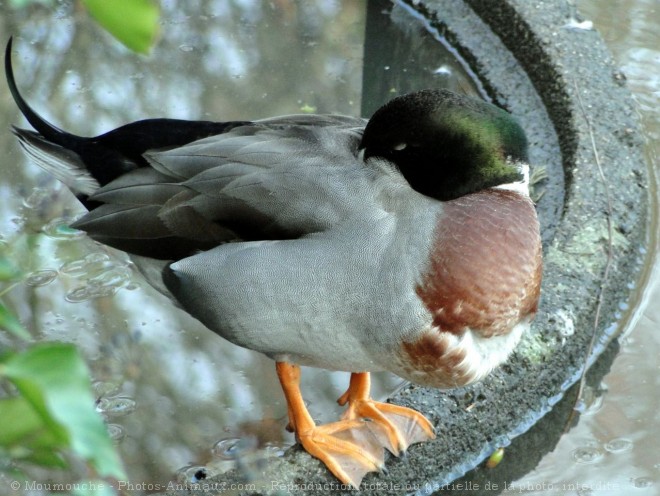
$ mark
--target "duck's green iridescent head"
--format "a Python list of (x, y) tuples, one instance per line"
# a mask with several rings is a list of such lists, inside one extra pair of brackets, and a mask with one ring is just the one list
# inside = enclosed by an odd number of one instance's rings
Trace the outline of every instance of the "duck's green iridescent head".
[(447, 90), (424, 90), (396, 98), (378, 110), (366, 126), (361, 145), (365, 152), (365, 159), (376, 157), (387, 159), (395, 164), (412, 187), (420, 193), (445, 201), (488, 188), (524, 180), (521, 163), (528, 163), (527, 141), (524, 131), (509, 113), (487, 102), (456, 94)]

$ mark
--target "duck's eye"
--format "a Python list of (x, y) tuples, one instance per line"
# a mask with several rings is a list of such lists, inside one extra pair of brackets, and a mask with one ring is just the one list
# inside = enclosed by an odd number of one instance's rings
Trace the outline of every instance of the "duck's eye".
[(407, 143), (402, 143), (395, 145), (393, 148), (394, 151), (399, 151), (403, 150), (408, 146)]

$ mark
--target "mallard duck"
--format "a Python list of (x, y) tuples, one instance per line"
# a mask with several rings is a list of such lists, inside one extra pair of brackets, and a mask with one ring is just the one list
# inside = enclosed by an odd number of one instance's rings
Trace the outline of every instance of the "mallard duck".
[[(414, 443), (434, 439), (434, 425), (413, 409), (374, 401), (370, 396), (370, 371), (387, 370), (414, 383), (435, 388), (452, 388), (478, 381), (505, 360), (532, 322), (539, 300), (542, 260), (538, 220), (528, 189), (529, 168), (525, 132), (509, 113), (491, 104), (440, 89), (426, 89), (394, 98), (368, 119), (335, 115), (297, 115), (232, 122), (150, 119), (133, 122), (96, 137), (81, 137), (62, 131), (39, 116), (20, 96), (11, 70), (11, 40), (6, 50), (5, 67), (11, 95), (34, 130), (13, 129), (27, 155), (70, 188), (89, 212), (72, 225), (100, 242), (153, 262), (150, 280), (173, 301), (221, 337), (273, 358), (288, 406), (289, 427), (307, 452), (321, 460), (340, 481), (358, 488), (365, 473), (382, 470), (385, 448), (397, 456)], [(299, 386), (301, 365), (351, 373), (348, 389), (337, 401), (348, 408), (338, 422), (317, 426), (306, 409)]]

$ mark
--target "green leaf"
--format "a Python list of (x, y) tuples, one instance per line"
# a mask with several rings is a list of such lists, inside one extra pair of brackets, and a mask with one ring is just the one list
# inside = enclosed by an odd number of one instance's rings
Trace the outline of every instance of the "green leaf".
[(0, 417), (4, 420), (0, 425), (0, 446), (9, 447), (19, 442), (29, 435), (45, 427), (41, 418), (35, 411), (31, 404), (22, 396), (0, 399)]
[(30, 464), (53, 468), (65, 469), (69, 467), (66, 461), (62, 457), (58, 450), (51, 450), (40, 446), (28, 455), (21, 458), (21, 461), (30, 463)]
[(94, 402), (87, 367), (74, 346), (60, 343), (46, 343), (33, 346), (24, 352), (16, 354), (7, 359), (0, 369), (3, 375), (13, 382), (21, 394), (32, 407), (51, 434), (57, 440), (66, 444), (80, 457), (90, 462), (101, 476), (110, 476), (120, 479), (126, 479), (120, 461), (101, 418), (94, 409)]
[(19, 321), (5, 306), (0, 303), (0, 328), (4, 329), (14, 335), (23, 339), (27, 340), (31, 340), (32, 338), (28, 332), (24, 328)]
[(91, 14), (99, 24), (130, 49), (140, 53), (147, 53), (155, 40), (158, 32), (159, 7), (151, 0), (82, 0)]
[(3, 420), (0, 424), (0, 446), (10, 455), (12, 459), (25, 461), (42, 466), (65, 468), (66, 464), (57, 451), (64, 447), (59, 439), (48, 428), (39, 414), (37, 414), (32, 405), (22, 396), (0, 399), (0, 416)]

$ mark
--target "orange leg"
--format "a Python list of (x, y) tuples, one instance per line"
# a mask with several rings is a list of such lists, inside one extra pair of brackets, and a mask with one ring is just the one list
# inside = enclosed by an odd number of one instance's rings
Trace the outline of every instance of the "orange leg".
[(298, 366), (283, 362), (276, 362), (277, 372), (287, 403), (289, 418), (289, 430), (294, 431), (297, 439), (308, 453), (321, 460), (338, 479), (357, 488), (366, 472), (383, 470), (384, 446), (395, 454), (406, 449), (409, 444), (429, 439), (434, 437), (432, 425), (420, 414), (407, 408), (372, 401), (369, 397), (370, 381), (368, 372), (352, 374), (350, 385), (347, 391), (338, 401), (342, 406), (348, 402), (349, 406), (341, 421), (320, 426), (316, 426), (305, 405), (299, 388), (300, 370)]
[(305, 405), (299, 388), (300, 370), (298, 366), (283, 362), (277, 362), (277, 372), (287, 403), (289, 415), (289, 426), (295, 433), (297, 439), (308, 453), (322, 461), (337, 478), (344, 483), (351, 485), (357, 489), (364, 475), (371, 471), (380, 471), (383, 467), (383, 450), (375, 441), (362, 420), (346, 420), (320, 426), (316, 426)]

